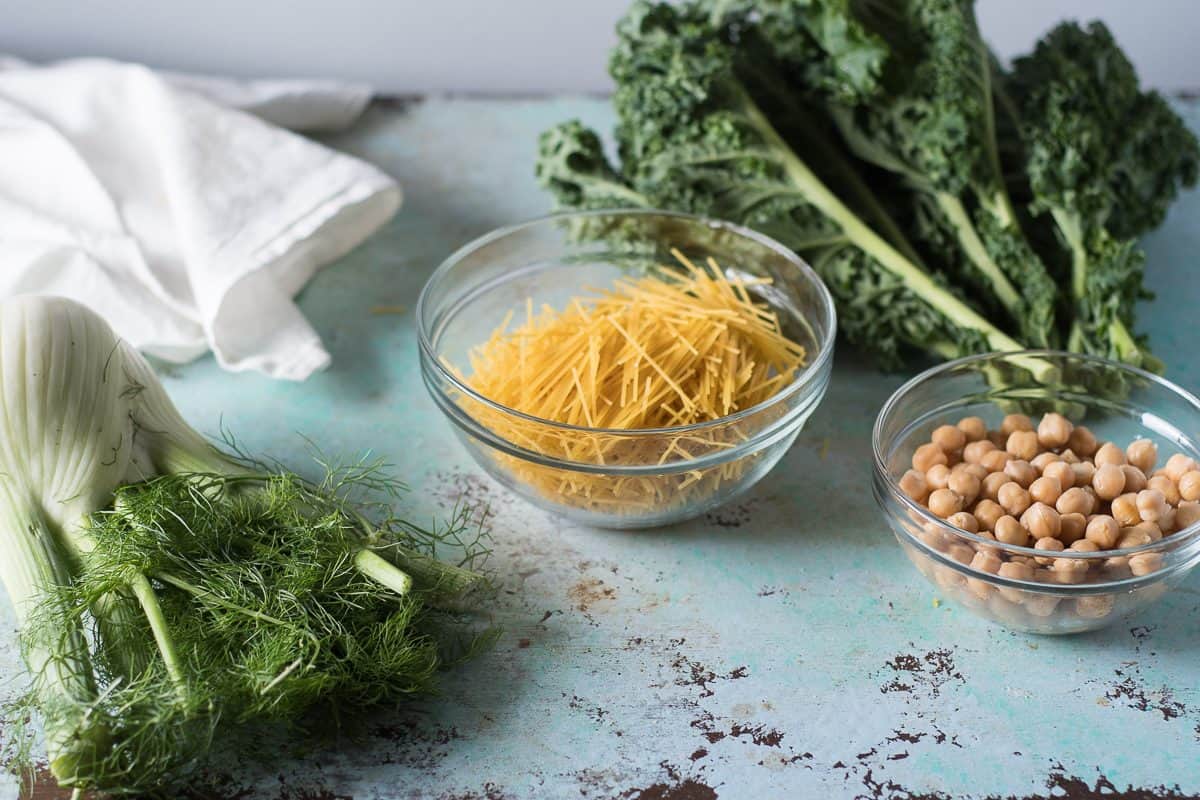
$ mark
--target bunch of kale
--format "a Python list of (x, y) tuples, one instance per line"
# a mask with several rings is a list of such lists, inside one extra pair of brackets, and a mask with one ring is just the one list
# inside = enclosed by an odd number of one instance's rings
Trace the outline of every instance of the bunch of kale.
[(1026, 347), (1065, 347), (1155, 369), (1161, 366), (1133, 331), (1134, 304), (1142, 296), (1142, 257), (1135, 238), (1159, 224), (1180, 188), (1195, 183), (1200, 159), (1198, 142), (1159, 94), (1140, 90), (1136, 74), (1104, 25), (1062, 24), (1005, 70), (982, 40), (971, 0), (686, 0), (678, 5), (637, 0), (618, 26), (619, 42), (611, 56), (620, 169), (607, 162), (600, 137), (573, 120), (548, 131), (541, 138), (537, 175), (563, 208), (660, 207), (739, 222), (779, 239), (809, 261), (832, 289), (845, 335), (892, 368), (919, 352), (943, 357)]

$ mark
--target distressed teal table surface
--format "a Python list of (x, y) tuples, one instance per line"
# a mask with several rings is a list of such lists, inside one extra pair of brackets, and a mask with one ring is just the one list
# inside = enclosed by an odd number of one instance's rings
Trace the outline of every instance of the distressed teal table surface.
[[(463, 500), (489, 504), (495, 552), (490, 565), (503, 587), (492, 614), (504, 634), (493, 651), (445, 678), (445, 697), (374, 716), (361, 737), (268, 764), (232, 763), (218, 799), (623, 798), (702, 800), (709, 798), (1200, 797), (1200, 573), (1145, 614), (1099, 633), (1065, 639), (1010, 634), (950, 606), (913, 570), (882, 523), (869, 494), (869, 429), (877, 409), (904, 378), (878, 373), (841, 345), (829, 394), (781, 465), (745, 498), (703, 519), (660, 531), (629, 533), (585, 529), (554, 518), (505, 493), (468, 460), (426, 394), (418, 373), (413, 308), (422, 283), (446, 254), (479, 234), (550, 210), (531, 176), (535, 135), (550, 124), (573, 115), (606, 130), (612, 125), (607, 103), (599, 99), (457, 100), (375, 107), (355, 130), (330, 143), (376, 162), (403, 182), (404, 209), (380, 235), (314, 280), (300, 302), (335, 357), (331, 369), (301, 385), (221, 372), (210, 359), (165, 373), (165, 383), (190, 422), (209, 433), (225, 425), (251, 450), (300, 461), (306, 433), (332, 454), (371, 451), (392, 461), (413, 488), (404, 505), (417, 518), (434, 518)], [(1142, 319), (1173, 380), (1200, 390), (1196, 313), (1200, 306), (1200, 193), (1179, 201), (1164, 228), (1147, 240), (1150, 286), (1160, 297)], [(14, 672), (17, 659), (10, 644), (0, 651), (0, 667)], [(57, 796), (52, 787), (37, 785), (35, 796)], [(1183, 108), (1199, 124), (1200, 107)]]

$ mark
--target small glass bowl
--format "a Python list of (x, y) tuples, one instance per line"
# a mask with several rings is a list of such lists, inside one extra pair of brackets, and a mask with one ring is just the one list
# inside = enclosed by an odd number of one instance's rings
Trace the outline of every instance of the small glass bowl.
[(1030, 351), (969, 357), (932, 368), (909, 381), (892, 396), (880, 412), (873, 430), (874, 473), (873, 493), (908, 559), (949, 599), (980, 616), (1014, 630), (1047, 634), (1063, 634), (1098, 629), (1146, 606), (1180, 583), (1200, 560), (1200, 522), (1144, 546), (1093, 553), (1066, 551), (1053, 554), (1052, 566), (1037, 565), (1033, 580), (1011, 579), (970, 567), (977, 552), (994, 552), (1002, 562), (1047, 556), (1047, 552), (999, 543), (951, 526), (903, 493), (897, 485), (918, 445), (929, 441), (932, 429), (968, 416), (980, 416), (995, 430), (1005, 413), (1025, 413), (1037, 420), (1041, 414), (1054, 410), (1091, 429), (1099, 441), (1113, 441), (1123, 448), (1136, 438), (1152, 439), (1159, 448), (1159, 467), (1174, 453), (1200, 457), (1200, 400), (1162, 377), (1104, 359), (1053, 351)]
[[(630, 210), (560, 214), (497, 230), (459, 249), (438, 268), (423, 289), (417, 307), (422, 375), (431, 394), (474, 459), (493, 477), (534, 504), (588, 525), (615, 528), (637, 528), (669, 524), (705, 513), (755, 484), (778, 462), (827, 391), (837, 319), (830, 294), (814, 271), (788, 249), (764, 236), (737, 226), (669, 212)], [(715, 421), (679, 427), (633, 430), (588, 428), (541, 419), (498, 404), (472, 390), (453, 367), (467, 365), (469, 350), (488, 339), (511, 311), (523, 316), (527, 301), (562, 308), (570, 297), (610, 286), (617, 277), (642, 274), (651, 267), (675, 263), (670, 248), (676, 248), (698, 263), (712, 256), (730, 278), (771, 278), (772, 284), (749, 287), (752, 294), (778, 314), (784, 333), (807, 349), (808, 363), (789, 385), (759, 405)], [(597, 456), (588, 454), (593, 440)]]

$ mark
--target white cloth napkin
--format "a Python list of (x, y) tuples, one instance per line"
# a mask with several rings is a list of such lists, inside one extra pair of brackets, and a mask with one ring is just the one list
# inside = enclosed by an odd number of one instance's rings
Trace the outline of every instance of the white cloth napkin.
[(21, 293), (56, 294), (76, 299), (103, 315), (123, 338), (149, 354), (174, 362), (188, 361), (211, 349), (222, 366), (233, 371), (256, 370), (277, 378), (301, 380), (329, 363), (329, 355), (292, 300), (317, 269), (348, 252), (391, 218), (400, 204), (400, 187), (380, 170), (282, 128), (334, 130), (354, 122), (371, 97), (367, 87), (322, 81), (235, 81), (155, 72), (137, 65), (88, 58), (35, 67), (13, 58), (0, 63), (0, 297)]

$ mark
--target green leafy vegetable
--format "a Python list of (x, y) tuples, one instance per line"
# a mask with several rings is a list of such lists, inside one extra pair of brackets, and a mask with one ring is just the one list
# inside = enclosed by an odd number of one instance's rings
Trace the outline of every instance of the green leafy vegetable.
[(1134, 69), (1103, 24), (1093, 23), (1085, 29), (1067, 22), (1049, 32), (1030, 55), (1016, 60), (1004, 88), (1014, 104), (1026, 154), (1025, 169), (1035, 212), (1049, 214), (1071, 258), (1070, 299), (1073, 317), (1068, 337), (1072, 349), (1097, 354), (1157, 370), (1162, 366), (1132, 333), (1135, 302), (1146, 294), (1142, 287), (1143, 256), (1133, 238), (1160, 224), (1180, 187), (1196, 182), (1200, 151), (1196, 139), (1158, 93), (1141, 91)]
[[(898, 363), (904, 349), (925, 349), (946, 357), (992, 349), (1020, 349), (1019, 344), (993, 325), (875, 229), (824, 181), (767, 117), (751, 88), (761, 74), (763, 70), (728, 40), (713, 36), (709, 14), (701, 7), (637, 1), (618, 27), (619, 41), (609, 66), (618, 86), (613, 100), (618, 114), (617, 138), (625, 180), (617, 184), (618, 173), (605, 161), (597, 135), (571, 122), (543, 135), (539, 175), (564, 206), (580, 206), (587, 200), (621, 195), (627, 202), (677, 209), (740, 222), (773, 235), (807, 257), (827, 280), (842, 303), (842, 326), (849, 336), (890, 363)], [(762, 102), (774, 105), (789, 88), (781, 84)], [(852, 169), (841, 185), (862, 180)], [(887, 215), (878, 206), (869, 211), (875, 220)], [(833, 31), (842, 42), (846, 31)], [(851, 189), (849, 198), (862, 196)]]
[[(1158, 223), (1178, 188), (1196, 180), (1195, 139), (1157, 94), (1139, 92), (1134, 74), (1112, 40), (1055, 31), (1008, 75), (982, 40), (971, 0), (690, 0), (672, 4), (636, 0), (618, 26), (618, 42), (611, 55), (619, 169), (607, 161), (599, 135), (572, 121), (544, 133), (539, 145), (538, 177), (562, 208), (661, 207), (739, 222), (779, 239), (807, 259), (826, 280), (838, 304), (840, 329), (887, 366), (897, 366), (916, 352), (947, 358), (981, 351), (1061, 346), (1159, 367), (1132, 332), (1132, 304), (1140, 295), (1141, 257), (1131, 239)], [(1049, 212), (1075, 263), (1066, 267), (1060, 243), (1035, 216)]]
[[(1001, 173), (992, 91), (992, 56), (980, 35), (970, 0), (899, 0), (887, 3), (863, 0), (854, 4), (857, 15), (887, 45), (891, 55), (884, 68), (882, 92), (852, 106), (833, 104), (828, 109), (853, 152), (865, 161), (901, 176), (908, 188), (928, 197), (929, 222), (953, 234), (959, 247), (948, 250), (956, 278), (970, 286), (986, 307), (1007, 311), (1024, 343), (1041, 348), (1053, 344), (1056, 292), (1053, 280), (1023, 235)], [(918, 239), (936, 238), (927, 232)]]
[(436, 670), (477, 643), (446, 609), (447, 601), (480, 582), (476, 573), (435, 559), (437, 544), (459, 544), (467, 565), (482, 552), (464, 512), (443, 529), (425, 530), (392, 516), (389, 505), (399, 485), (375, 464), (328, 466), (324, 480), (311, 482), (285, 469), (218, 452), (183, 422), (146, 362), (91, 312), (68, 300), (20, 297), (0, 305), (0, 417), (7, 432), (0, 470), (0, 576), (21, 622), (22, 652), (33, 679), (15, 718), (40, 717), (51, 771), (63, 786), (114, 793), (164, 791), (203, 761), (213, 742), (230, 724), (252, 722), (298, 724), (311, 709), (339, 713), (432, 691)]

